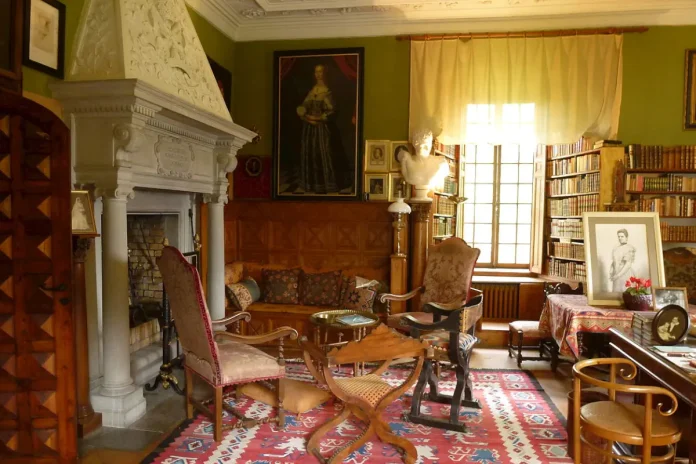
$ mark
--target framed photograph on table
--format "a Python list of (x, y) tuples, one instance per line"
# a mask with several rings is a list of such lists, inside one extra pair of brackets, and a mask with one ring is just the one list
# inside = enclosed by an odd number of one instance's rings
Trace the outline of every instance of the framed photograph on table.
[(583, 216), (587, 278), (587, 296), (590, 305), (618, 306), (622, 305), (622, 294), (626, 288), (625, 283), (631, 277), (650, 279), (655, 287), (664, 287), (665, 281), (658, 213), (624, 212), (585, 212)]
[(659, 287), (653, 286), (652, 290), (653, 306), (655, 310), (659, 310), (668, 305), (676, 305), (686, 309), (688, 309), (688, 298), (687, 289), (684, 287)]
[(365, 191), (369, 196), (369, 200), (372, 201), (388, 200), (389, 196), (388, 174), (365, 174), (365, 175), (364, 183)]
[(365, 172), (389, 172), (389, 140), (366, 140), (365, 145), (364, 162)]
[(364, 48), (344, 49), (303, 50), (274, 52), (274, 61), (273, 198), (281, 200), (359, 200), (361, 196), (361, 184), (363, 169), (362, 151)]
[(684, 340), (689, 332), (690, 326), (690, 318), (687, 310), (681, 306), (670, 304), (660, 309), (653, 319), (652, 330), (654, 339), (657, 340), (659, 345), (675, 345)]
[(692, 49), (690, 50), (686, 50), (685, 71), (684, 109), (684, 129), (696, 129), (696, 49)]
[(24, 65), (39, 70), (60, 79), (64, 79), (65, 28), (65, 14), (66, 8), (64, 4), (56, 0), (25, 0), (24, 9)]
[(96, 235), (97, 231), (92, 202), (88, 191), (81, 190), (71, 191), (71, 209), (72, 231), (72, 235)]

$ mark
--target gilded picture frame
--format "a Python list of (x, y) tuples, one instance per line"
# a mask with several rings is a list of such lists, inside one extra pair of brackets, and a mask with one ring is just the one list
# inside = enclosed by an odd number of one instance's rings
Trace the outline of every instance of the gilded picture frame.
[(365, 140), (364, 167), (364, 171), (367, 173), (371, 172), (380, 173), (384, 173), (389, 171), (389, 156), (390, 144), (388, 140)]
[(649, 212), (585, 212), (583, 216), (584, 239), (587, 279), (587, 296), (589, 305), (604, 306), (620, 306), (622, 302), (622, 295), (625, 290), (625, 282), (631, 277), (650, 278), (654, 287), (665, 287), (665, 278), (659, 220), (658, 214)]
[(385, 201), (389, 199), (389, 177), (387, 173), (366, 173), (364, 177), (364, 184), (365, 192), (368, 196), (368, 201)]
[(72, 235), (87, 235), (92, 236), (97, 234), (93, 205), (89, 192), (85, 190), (73, 190), (71, 193), (71, 209)]
[(684, 103), (684, 130), (696, 130), (696, 49), (690, 49), (686, 50), (685, 65), (685, 80)]
[(326, 49), (279, 51), (274, 52), (273, 199), (278, 200), (361, 200), (363, 165), (363, 118), (364, 48)]

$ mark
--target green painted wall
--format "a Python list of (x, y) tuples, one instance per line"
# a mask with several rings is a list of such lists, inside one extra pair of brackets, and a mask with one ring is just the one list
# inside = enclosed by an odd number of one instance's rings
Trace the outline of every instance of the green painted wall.
[(696, 25), (682, 27), (651, 27), (648, 32), (641, 34), (626, 34), (624, 41), (624, 75), (622, 104), (619, 129), (619, 139), (626, 143), (660, 144), (665, 145), (696, 144), (696, 130), (684, 131), (683, 126), (684, 71), (686, 49), (696, 48)]
[[(189, 8), (189, 12), (194, 26), (205, 51), (207, 55), (232, 72), (234, 65), (234, 58), (235, 42), (220, 32), (193, 10)], [(81, 13), (86, 0), (62, 0), (66, 5), (66, 73)], [(23, 71), (23, 89), (30, 92), (49, 97), (52, 95), (48, 85), (57, 80), (51, 76), (24, 66)]]
[(365, 47), (364, 119), (363, 134), (365, 139), (405, 140), (408, 134), (409, 66), (409, 43), (404, 41), (398, 41), (393, 37), (375, 37), (371, 38), (358, 38), (282, 41), (240, 42), (236, 44), (233, 77), (233, 105), (232, 114), (235, 122), (249, 128), (256, 127), (262, 137), (261, 142), (255, 145), (247, 144), (240, 153), (270, 156), (272, 149), (273, 90), (273, 52), (277, 50), (359, 47)]

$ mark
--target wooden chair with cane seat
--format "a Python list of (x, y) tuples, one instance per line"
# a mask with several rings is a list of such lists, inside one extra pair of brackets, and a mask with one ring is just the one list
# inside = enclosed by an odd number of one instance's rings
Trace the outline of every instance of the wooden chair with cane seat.
[[(660, 387), (634, 385), (617, 382), (617, 374), (623, 382), (633, 380), (638, 372), (636, 366), (632, 361), (622, 358), (596, 358), (578, 362), (573, 366), (574, 388), (574, 429), (573, 444), (575, 464), (580, 464), (582, 460), (581, 446), (585, 446), (613, 461), (645, 464), (667, 462), (673, 462), (675, 455), (675, 444), (681, 439), (681, 432), (679, 427), (671, 416), (675, 413), (678, 404), (675, 395), (668, 390)], [(609, 401), (598, 401), (581, 406), (581, 400), (583, 383), (606, 389), (609, 396)], [(614, 454), (613, 449), (613, 442), (642, 447), (641, 455), (626, 455)], [(589, 367), (609, 366), (609, 381), (600, 380), (582, 372)], [(641, 396), (644, 400), (642, 405), (616, 402), (617, 391)], [(588, 440), (588, 434), (608, 442), (606, 450)], [(667, 450), (659, 456), (652, 456), (652, 447), (663, 447)], [(653, 409), (656, 395), (660, 395), (655, 409)], [(669, 399), (669, 408), (662, 402)]]
[[(284, 427), (285, 417), (281, 399), (283, 395), (281, 379), (285, 377), (285, 369), (283, 357), (283, 340), (286, 336), (296, 341), (298, 334), (293, 328), (283, 327), (269, 333), (256, 336), (241, 336), (222, 331), (214, 332), (213, 325), (229, 325), (240, 320), (250, 321), (250, 313), (242, 312), (221, 320), (211, 321), (197, 269), (175, 248), (166, 246), (157, 262), (169, 299), (170, 308), (177, 323), (178, 336), (185, 356), (186, 396), (186, 411), (188, 419), (192, 419), (194, 407), (213, 421), (215, 442), (221, 441), (223, 430), (252, 427), (262, 423), (277, 422), (280, 427)], [(261, 419), (247, 418), (223, 400), (223, 387), (238, 386), (261, 381), (272, 381), (278, 397), (278, 416)], [(203, 380), (214, 389), (214, 412), (210, 411), (204, 404), (193, 399), (193, 375)], [(250, 345), (266, 344), (274, 339), (279, 341), (279, 358), (273, 357)], [(234, 424), (222, 424), (223, 408), (238, 419)]]
[[(381, 416), (385, 409), (411, 387), (420, 374), (428, 348), (426, 344), (392, 330), (382, 324), (359, 341), (352, 341), (341, 347), (334, 348), (326, 354), (303, 336), (300, 342), (307, 367), (319, 383), (327, 385), (330, 391), (346, 405), (341, 413), (318, 428), (311, 436), (307, 445), (307, 451), (323, 463), (341, 463), (353, 452), (360, 448), (375, 434), (384, 442), (389, 443), (401, 449), (404, 453), (404, 463), (415, 464), (417, 457), (416, 447), (406, 439), (395, 435)], [(366, 428), (356, 439), (337, 451), (328, 460), (320, 455), (319, 444), (323, 436), (332, 429), (349, 418), (351, 414), (367, 424)], [(415, 366), (407, 379), (400, 385), (394, 387), (380, 377), (389, 367), (391, 362), (401, 358), (415, 358)], [(345, 364), (365, 363), (366, 362), (380, 362), (379, 366), (372, 372), (359, 376), (347, 378), (335, 378), (331, 368)]]

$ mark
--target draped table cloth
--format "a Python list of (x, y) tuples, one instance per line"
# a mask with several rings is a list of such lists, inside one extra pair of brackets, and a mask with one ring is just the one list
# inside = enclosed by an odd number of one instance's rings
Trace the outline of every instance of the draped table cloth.
[[(621, 307), (603, 307), (589, 306), (586, 295), (553, 294), (548, 296), (546, 303), (540, 318), (540, 330), (550, 333), (558, 345), (560, 355), (579, 359), (580, 350), (578, 332), (607, 333), (613, 328), (630, 334), (633, 315), (634, 312)], [(689, 305), (689, 311), (692, 325), (696, 324), (696, 305)]]

